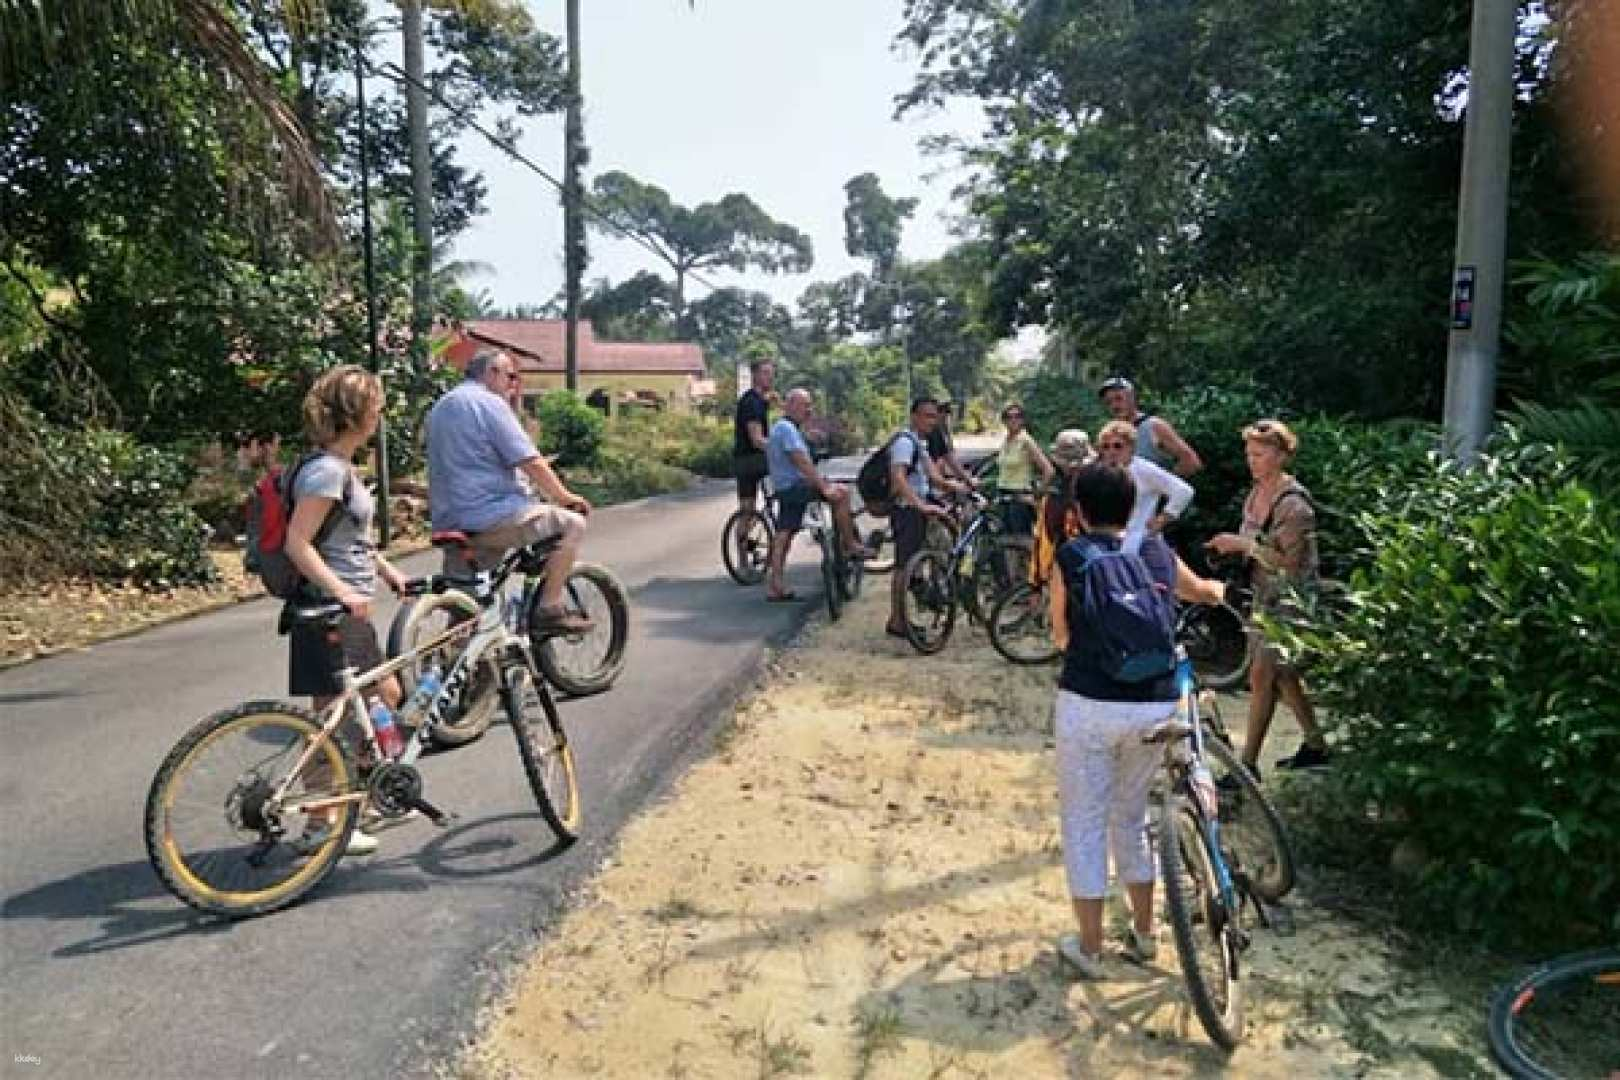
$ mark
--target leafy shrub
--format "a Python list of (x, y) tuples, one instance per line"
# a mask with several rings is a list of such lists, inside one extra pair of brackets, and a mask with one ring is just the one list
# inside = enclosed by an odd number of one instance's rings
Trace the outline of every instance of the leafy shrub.
[(541, 449), (559, 455), (558, 464), (565, 466), (588, 465), (597, 460), (604, 435), (605, 420), (599, 412), (588, 405), (574, 392), (559, 389), (541, 397), (537, 412), (541, 428)]
[(643, 454), (618, 446), (611, 446), (601, 453), (598, 467), (594, 472), (594, 481), (587, 480), (576, 486), (594, 502), (606, 504), (684, 490), (691, 484), (691, 474), (684, 470), (653, 459)]
[(7, 454), (0, 482), (0, 520), (5, 526), (0, 544), (0, 579), (10, 581), (70, 574), (89, 574), (156, 587), (210, 582), (218, 575), (206, 548), (209, 529), (184, 501), (192, 470), (182, 456), (139, 444), (127, 434), (103, 430), (75, 431), (54, 425), (12, 400), (0, 415), (0, 446)]
[(1620, 511), (1568, 476), (1567, 467), (1542, 449), (1512, 447), (1468, 473), (1440, 465), (1404, 490), (1384, 490), (1360, 516), (1371, 550), (1370, 564), (1352, 574), (1350, 601), (1335, 619), (1283, 634), (1286, 647), (1303, 652), (1343, 754), (1328, 783), (1340, 814), (1372, 803), (1394, 813), (1428, 861), (1417, 883), (1418, 908), (1467, 930), (1499, 938), (1592, 938), (1620, 923), (1620, 684), (1614, 671), (1620, 620)]
[(607, 431), (607, 445), (647, 457), (654, 461), (706, 476), (727, 477), (732, 476), (732, 445), (733, 433), (731, 423), (689, 414), (663, 412), (623, 418), (610, 424)]
[(97, 476), (97, 498), (87, 526), (97, 574), (156, 587), (207, 583), (215, 580), (218, 574), (207, 552), (209, 529), (185, 502), (185, 493), (192, 477), (192, 468), (180, 455), (140, 444), (121, 432), (95, 431), (84, 436), (83, 447)]

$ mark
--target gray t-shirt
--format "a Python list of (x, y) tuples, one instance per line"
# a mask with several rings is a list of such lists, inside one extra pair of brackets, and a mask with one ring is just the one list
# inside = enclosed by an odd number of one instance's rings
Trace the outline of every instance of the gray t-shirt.
[(376, 553), (370, 535), (375, 503), (370, 491), (357, 479), (350, 483), (351, 465), (331, 453), (323, 453), (302, 466), (297, 475), (293, 489), (294, 502), (305, 497), (321, 497), (342, 504), (346, 483), (349, 490), (349, 499), (334, 515), (329, 532), (317, 550), (334, 574), (347, 585), (366, 596), (375, 595)]
[(926, 499), (930, 491), (927, 464), (931, 459), (922, 437), (910, 430), (902, 431), (893, 441), (890, 450), (890, 467), (899, 466), (907, 470), (907, 481), (912, 490), (919, 498)]
[(513, 518), (530, 506), (533, 500), (516, 478), (515, 467), (540, 455), (506, 401), (477, 382), (469, 379), (442, 397), (427, 417), (430, 514), (434, 530), (484, 531)]

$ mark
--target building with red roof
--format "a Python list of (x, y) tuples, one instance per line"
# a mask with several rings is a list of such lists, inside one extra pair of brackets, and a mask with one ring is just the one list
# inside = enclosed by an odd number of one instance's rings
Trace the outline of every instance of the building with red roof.
[[(622, 404), (637, 403), (689, 411), (706, 390), (712, 394), (701, 346), (686, 342), (619, 342), (597, 339), (590, 321), (581, 320), (578, 326), (579, 392), (591, 403), (615, 413)], [(564, 320), (525, 319), (480, 319), (457, 324), (444, 331), (434, 347), (439, 359), (460, 370), (479, 350), (488, 347), (505, 351), (517, 359), (523, 378), (525, 407), (532, 411), (535, 400), (544, 392), (564, 387), (565, 329)]]

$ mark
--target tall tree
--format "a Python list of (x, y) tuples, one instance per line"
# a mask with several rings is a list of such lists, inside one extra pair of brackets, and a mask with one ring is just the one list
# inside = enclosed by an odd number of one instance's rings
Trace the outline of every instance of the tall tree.
[(873, 277), (880, 282), (891, 281), (898, 260), (902, 229), (905, 221), (913, 215), (918, 205), (916, 198), (892, 198), (883, 192), (879, 178), (869, 171), (852, 178), (845, 183), (846, 203), (844, 215), (846, 252), (853, 257), (871, 259)]
[(664, 189), (641, 181), (620, 170), (598, 175), (593, 184), (593, 226), (613, 236), (619, 230), (641, 238), (674, 274), (677, 311), (684, 317), (686, 310), (686, 279), (692, 272), (722, 267), (741, 272), (751, 267), (770, 273), (807, 271), (813, 264), (813, 247), (809, 237), (790, 225), (775, 221), (748, 196), (739, 192), (690, 208), (675, 203)]

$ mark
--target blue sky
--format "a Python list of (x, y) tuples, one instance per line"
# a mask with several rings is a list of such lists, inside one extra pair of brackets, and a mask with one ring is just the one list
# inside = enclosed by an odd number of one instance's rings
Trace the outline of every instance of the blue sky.
[[(915, 58), (891, 47), (900, 23), (901, 0), (695, 0), (581, 0), (586, 136), (592, 155), (588, 176), (618, 168), (666, 189), (677, 202), (694, 205), (737, 190), (751, 195), (769, 214), (810, 234), (815, 245), (816, 265), (805, 275), (707, 274), (717, 284), (760, 288), (788, 304), (812, 281), (834, 278), (861, 266), (843, 253), (843, 183), (858, 172), (876, 171), (889, 194), (917, 196), (922, 202), (904, 235), (903, 254), (910, 259), (932, 257), (950, 245), (951, 190), (964, 176), (951, 158), (924, 155), (918, 140), (933, 132), (972, 134), (979, 116), (970, 104), (902, 123), (892, 120), (894, 96), (911, 84)], [(489, 212), (457, 241), (456, 258), (490, 263), (497, 273), (468, 281), (473, 290), (487, 289), (499, 305), (546, 301), (562, 287), (560, 204), (552, 187), (469, 132), (460, 141), (461, 158), (487, 177)], [(658, 270), (652, 256), (631, 243), (592, 232), (588, 281), (604, 275), (618, 282), (642, 269)], [(561, 117), (524, 121), (520, 149), (554, 175), (561, 175)], [(564, 16), (561, 0), (530, 0), (530, 9), (542, 27), (561, 36)], [(703, 296), (702, 287), (689, 287), (689, 297)]]

